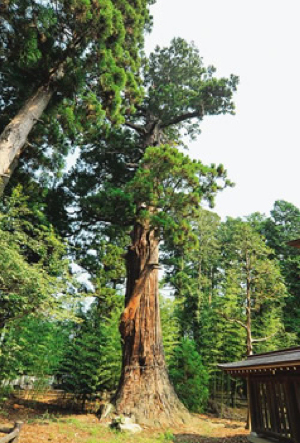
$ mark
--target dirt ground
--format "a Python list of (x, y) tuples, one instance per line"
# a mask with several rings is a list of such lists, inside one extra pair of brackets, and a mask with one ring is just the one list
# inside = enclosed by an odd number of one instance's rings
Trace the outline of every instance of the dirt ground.
[[(94, 414), (72, 414), (67, 411), (58, 411), (46, 404), (19, 404), (11, 400), (0, 412), (0, 427), (11, 425), (16, 421), (23, 421), (24, 423), (18, 443), (43, 443), (47, 442), (58, 443), (164, 443), (246, 443), (248, 431), (245, 430), (245, 421), (218, 418), (211, 416), (199, 414), (192, 414), (190, 422), (182, 426), (166, 429), (155, 429), (145, 428), (142, 433), (133, 436), (117, 433), (109, 428), (107, 423), (100, 423)], [(0, 437), (5, 436), (0, 433)]]

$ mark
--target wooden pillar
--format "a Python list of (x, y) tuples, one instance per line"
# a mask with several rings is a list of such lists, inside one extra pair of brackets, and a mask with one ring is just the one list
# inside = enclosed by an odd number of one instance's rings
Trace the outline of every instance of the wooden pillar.
[(248, 405), (247, 418), (246, 429), (248, 429), (251, 433), (252, 427), (252, 408), (251, 389), (251, 385), (250, 376), (248, 373), (247, 378), (247, 399)]
[(284, 383), (285, 394), (286, 398), (287, 413), (290, 426), (290, 430), (293, 438), (295, 442), (300, 442), (300, 429), (299, 425), (300, 421), (300, 412), (298, 403), (297, 398), (297, 390), (299, 393), (299, 386), (297, 386), (300, 382), (292, 381), (287, 379)]

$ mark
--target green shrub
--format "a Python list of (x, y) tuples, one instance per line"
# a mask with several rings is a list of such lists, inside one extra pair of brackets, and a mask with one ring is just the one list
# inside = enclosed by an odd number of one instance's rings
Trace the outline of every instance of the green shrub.
[(180, 399), (191, 412), (202, 412), (206, 405), (208, 398), (208, 371), (203, 365), (202, 360), (199, 354), (196, 350), (195, 342), (184, 337), (174, 351), (174, 355), (170, 363), (169, 370), (171, 380)]

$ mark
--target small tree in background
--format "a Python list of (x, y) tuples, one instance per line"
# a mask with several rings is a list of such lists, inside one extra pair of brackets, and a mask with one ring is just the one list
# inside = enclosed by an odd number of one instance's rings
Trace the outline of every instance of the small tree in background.
[(194, 341), (184, 338), (174, 350), (173, 356), (170, 362), (169, 368), (170, 378), (180, 399), (190, 411), (200, 413), (206, 406), (209, 394), (208, 385), (209, 383), (208, 372), (204, 365), (200, 356), (196, 349), (196, 345)]
[[(111, 303), (107, 303), (105, 307), (101, 306), (101, 300), (96, 299), (87, 312), (82, 311), (78, 316), (81, 322), (69, 326), (69, 338), (59, 371), (62, 376), (62, 385), (68, 392), (73, 392), (82, 398), (83, 402), (83, 406), (88, 395), (106, 390), (113, 393), (116, 389), (120, 375), (121, 363), (121, 345), (119, 336), (118, 325), (121, 309), (122, 298), (116, 296), (111, 298)], [(110, 313), (106, 312), (106, 307), (111, 304)]]
[(299, 341), (300, 337), (300, 324), (299, 320), (300, 316), (300, 253), (299, 249), (291, 247), (287, 243), (292, 240), (300, 238), (300, 210), (292, 204), (285, 201), (280, 200), (275, 202), (269, 218), (266, 218), (260, 225), (260, 229), (267, 239), (267, 243), (273, 250), (279, 263), (282, 275), (289, 294), (285, 301), (284, 314), (284, 321), (287, 332), (296, 333)]
[(51, 321), (47, 318), (43, 317), (35, 317), (29, 315), (19, 321), (13, 322), (3, 335), (3, 339), (1, 343), (0, 360), (0, 371), (2, 379), (7, 380), (12, 380), (24, 375), (37, 377), (39, 385), (43, 385), (48, 378), (56, 374), (60, 366), (67, 346), (69, 329), (68, 322)]
[(0, 331), (11, 322), (33, 315), (43, 315), (64, 316), (67, 312), (61, 309), (63, 303), (68, 302), (68, 287), (71, 282), (67, 268), (67, 262), (63, 259), (66, 249), (63, 243), (46, 220), (38, 205), (34, 208), (30, 208), (20, 186), (13, 190), (11, 197), (5, 201), (1, 208), (0, 219)]
[(283, 316), (283, 309), (287, 292), (280, 271), (278, 263), (270, 258), (273, 252), (270, 248), (266, 246), (265, 241), (254, 229), (250, 224), (240, 219), (229, 219), (222, 226), (220, 233), (222, 246), (224, 277), (221, 289), (222, 293), (219, 299), (221, 312), (226, 321), (244, 329), (246, 340), (246, 355), (252, 355), (254, 343), (262, 343), (272, 338), (272, 348), (276, 350), (276, 344), (280, 343), (280, 333), (284, 333)]

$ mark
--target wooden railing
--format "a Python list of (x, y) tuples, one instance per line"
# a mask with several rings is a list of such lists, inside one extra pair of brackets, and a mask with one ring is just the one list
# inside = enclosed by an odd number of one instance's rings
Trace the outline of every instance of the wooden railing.
[(11, 429), (4, 428), (0, 428), (0, 433), (9, 434), (4, 437), (0, 438), (0, 443), (17, 443), (21, 429), (23, 425), (23, 422), (16, 422), (13, 428)]

